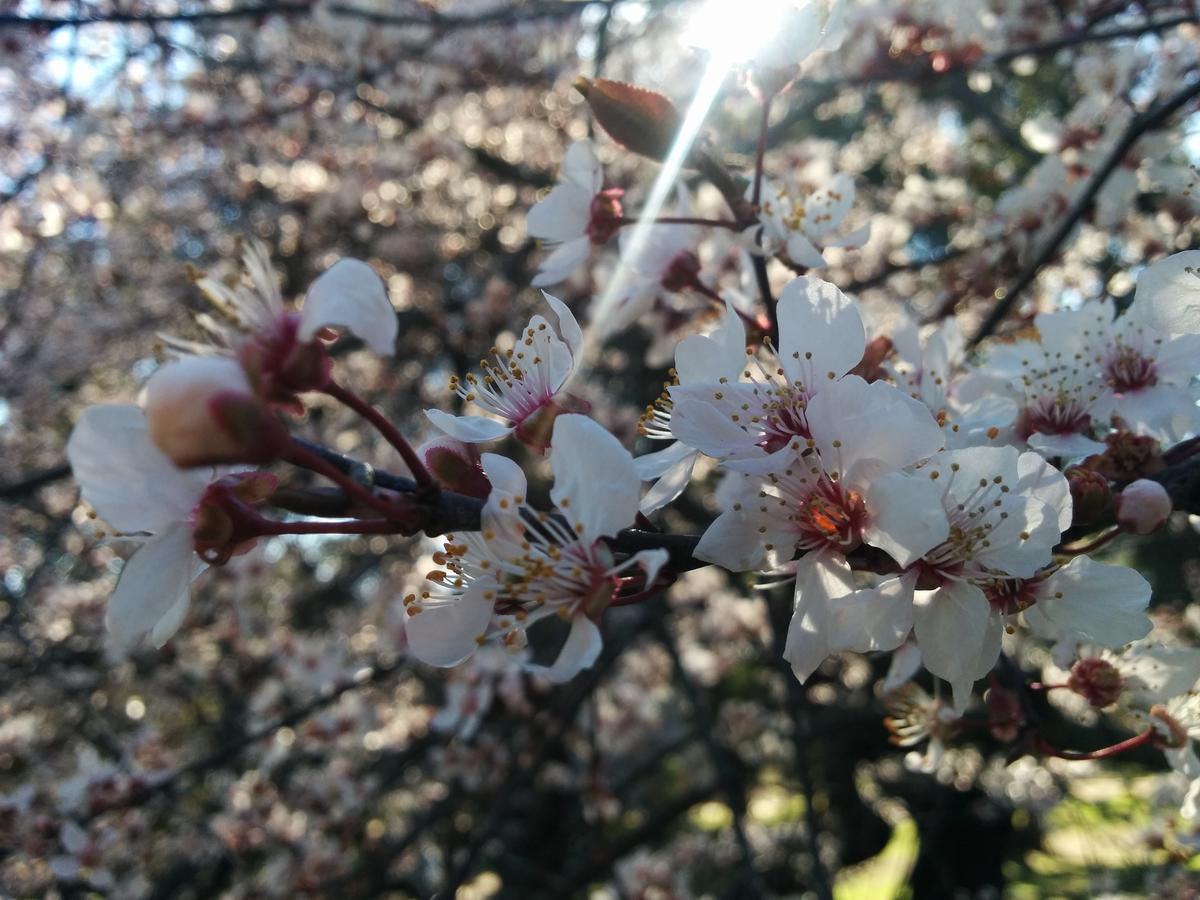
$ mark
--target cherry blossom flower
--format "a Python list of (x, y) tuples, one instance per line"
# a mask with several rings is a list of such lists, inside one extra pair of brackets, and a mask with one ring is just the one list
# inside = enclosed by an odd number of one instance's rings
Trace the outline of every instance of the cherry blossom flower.
[(717, 459), (739, 471), (769, 472), (803, 449), (811, 434), (807, 410), (811, 401), (861, 361), (865, 345), (864, 329), (856, 304), (828, 282), (802, 276), (787, 284), (778, 302), (780, 346), (754, 354), (747, 353), (744, 325), (731, 308), (722, 326), (709, 335), (688, 337), (677, 347), (675, 368), (679, 383), (668, 390), (669, 397), (655, 406), (642, 420), (644, 433), (669, 433), (684, 444)]
[[(930, 457), (942, 446), (941, 431), (926, 409), (891, 385), (849, 375), (825, 385), (803, 409), (808, 436), (799, 443), (805, 449), (779, 470), (753, 475), (734, 475), (725, 510), (704, 533), (694, 555), (738, 572), (788, 564), (798, 552), (794, 609), (784, 654), (799, 679), (805, 680), (829, 654), (842, 650), (894, 649), (903, 641), (911, 625), (911, 606), (868, 590), (856, 590), (847, 554), (866, 543), (897, 555), (937, 543), (948, 531), (939, 503), (931, 508), (920, 490), (877, 497), (873, 486), (884, 476)], [(894, 584), (884, 589), (894, 593), (900, 589)]]
[(214, 478), (211, 472), (178, 469), (149, 439), (143, 414), (136, 406), (91, 406), (80, 417), (67, 444), (67, 455), (84, 499), (123, 537), (142, 544), (126, 563), (108, 606), (105, 623), (120, 644), (130, 647), (145, 635), (159, 648), (179, 629), (188, 610), (191, 583), (205, 567), (193, 549), (194, 515), (204, 493)]
[(528, 233), (554, 250), (542, 263), (532, 283), (536, 287), (545, 287), (563, 281), (587, 261), (593, 247), (605, 244), (620, 226), (622, 211), (620, 200), (622, 193), (619, 189), (603, 190), (603, 170), (589, 141), (572, 143), (565, 155), (558, 183), (548, 195), (531, 208), (527, 216)]
[(760, 221), (762, 228), (762, 252), (773, 253), (782, 249), (794, 264), (809, 268), (819, 268), (825, 265), (823, 250), (828, 247), (859, 248), (869, 239), (870, 223), (840, 237), (831, 237), (842, 225), (853, 204), (856, 186), (852, 177), (839, 172), (824, 183), (810, 189), (802, 187), (797, 191), (784, 187), (776, 187), (767, 182), (762, 185)]
[(481, 532), (447, 536), (444, 551), (434, 557), (443, 568), (430, 573), (428, 589), (404, 598), (409, 618), (406, 625), (411, 650), (417, 658), (437, 666), (453, 666), (464, 660), (481, 644), (493, 639), (518, 649), (526, 645), (526, 628), (553, 614), (570, 622), (570, 631), (553, 665), (527, 667), (555, 681), (564, 681), (593, 664), (601, 649), (600, 631), (595, 621), (616, 596), (630, 570), (641, 569), (640, 584), (651, 586), (667, 557), (666, 550), (644, 550), (618, 564), (605, 540), (632, 523), (637, 513), (640, 482), (630, 455), (605, 429), (584, 416), (566, 413), (555, 420), (550, 459), (555, 479), (552, 512), (539, 512), (528, 506), (526, 477), (512, 461), (494, 454), (483, 454), (483, 467), (493, 487), (484, 509)]
[(576, 371), (582, 359), (583, 335), (576, 320), (566, 305), (548, 293), (542, 294), (559, 320), (557, 334), (541, 314), (533, 317), (519, 336), (513, 349), (503, 352), (493, 347), (491, 360), (481, 361), (482, 375), (469, 374), (461, 380), (456, 376), (451, 378), (450, 389), (464, 400), (504, 420), (475, 415), (454, 416), (437, 409), (426, 409), (426, 416), (441, 431), (463, 442), (474, 443), (496, 440), (515, 432), (520, 436), (535, 416), (553, 405), (555, 397)]
[[(202, 276), (195, 283), (222, 318), (205, 315), (196, 319), (209, 338), (207, 344), (165, 337), (167, 345), (178, 353), (203, 355), (215, 352), (242, 357), (248, 343), (258, 349), (254, 359), (283, 373), (307, 377), (302, 348), (315, 342), (326, 328), (344, 327), (379, 355), (392, 355), (398, 331), (397, 320), (381, 279), (365, 262), (350, 258), (341, 259), (312, 282), (299, 313), (290, 312), (284, 303), (265, 247), (256, 241), (247, 242), (243, 254), (244, 272), (240, 279), (227, 281)], [(247, 366), (252, 379), (261, 374), (256, 366)]]
[[(863, 602), (843, 600), (838, 608), (846, 627), (865, 630), (870, 637), (880, 621), (899, 632), (913, 629), (926, 669), (951, 683), (956, 708), (965, 708), (973, 683), (991, 669), (999, 655), (1005, 615), (1021, 609), (1012, 599), (1012, 579), (1031, 579), (1051, 561), (1051, 551), (1071, 522), (1071, 499), (1068, 481), (1034, 452), (1020, 453), (1013, 447), (978, 447), (942, 452), (914, 471), (888, 473), (875, 482), (873, 497), (885, 509), (896, 509), (901, 497), (908, 509), (926, 509), (940, 504), (946, 517), (936, 520), (943, 529), (925, 528), (918, 539), (911, 524), (901, 532), (903, 544), (891, 542), (898, 532), (882, 529), (877, 543), (906, 569), (865, 595), (866, 600), (881, 598), (887, 603), (862, 610)], [(929, 540), (925, 548), (917, 550), (922, 538)]]

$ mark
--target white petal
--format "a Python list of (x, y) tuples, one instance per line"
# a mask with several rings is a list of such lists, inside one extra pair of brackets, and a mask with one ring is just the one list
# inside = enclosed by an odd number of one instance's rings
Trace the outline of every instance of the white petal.
[(1104, 452), (1107, 448), (1105, 444), (1086, 437), (1080, 434), (1054, 434), (1032, 433), (1027, 440), (1028, 446), (1047, 457), (1062, 457), (1070, 459)]
[[(757, 436), (746, 431), (722, 409), (718, 409), (712, 402), (712, 387), (692, 384), (672, 387), (669, 392), (674, 403), (671, 414), (670, 428), (673, 435), (679, 442), (715, 458), (721, 458), (732, 454), (757, 456), (762, 453), (757, 444)], [(751, 393), (751, 386), (730, 384), (722, 387), (722, 392), (728, 399), (740, 392)]]
[(934, 591), (916, 591), (914, 598), (914, 630), (926, 668), (932, 673), (950, 682), (954, 693), (954, 706), (960, 711), (966, 708), (974, 682), (991, 670), (1000, 654), (1002, 621), (992, 610), (982, 591), (972, 584), (952, 583)]
[(815, 277), (803, 276), (789, 281), (779, 299), (779, 359), (789, 377), (801, 379), (810, 391), (825, 382), (832, 372), (834, 379), (843, 376), (861, 361), (866, 344), (866, 334), (857, 304), (832, 284)]
[(408, 615), (405, 621), (405, 630), (410, 650), (417, 659), (434, 666), (447, 667), (456, 665), (471, 655), (479, 646), (477, 638), (485, 635), (493, 613), (493, 604), (483, 598), (486, 582), (475, 581), (457, 601), (425, 607), (416, 615)]
[(298, 335), (302, 341), (311, 341), (322, 328), (334, 326), (344, 327), (361, 340), (376, 353), (387, 356), (394, 355), (398, 330), (398, 321), (382, 279), (367, 263), (345, 257), (337, 262), (314, 281), (305, 298)]
[(211, 471), (198, 469), (180, 470), (150, 442), (143, 413), (134, 405), (91, 406), (81, 415), (67, 443), (66, 452), (84, 501), (94, 507), (99, 515), (115, 529), (125, 532), (156, 532), (188, 518), (211, 479)]
[(880, 685), (880, 690), (885, 693), (895, 690), (912, 679), (922, 665), (922, 659), (919, 647), (915, 641), (910, 639), (901, 645), (893, 654), (888, 671)]
[(583, 333), (575, 317), (565, 303), (547, 292), (543, 291), (543, 296), (558, 318), (558, 334), (565, 343), (570, 352), (574, 368), (579, 364), (584, 342)]
[[(649, 491), (642, 498), (639, 508), (642, 513), (648, 515), (675, 500), (687, 487), (700, 454), (685, 447), (688, 453), (663, 474)], [(672, 446), (684, 446), (678, 443)]]
[(589, 668), (594, 664), (602, 649), (602, 637), (599, 629), (590, 619), (583, 615), (577, 615), (572, 618), (571, 627), (566, 640), (554, 664), (548, 668), (533, 666), (528, 667), (529, 671), (543, 675), (549, 680), (555, 683), (562, 683), (570, 680), (583, 670)]
[(663, 450), (650, 453), (635, 457), (634, 464), (640, 478), (645, 481), (652, 480), (660, 477), (683, 462), (696, 456), (696, 451), (680, 442), (673, 442)]
[(204, 567), (194, 552), (191, 525), (179, 523), (169, 527), (142, 545), (125, 565), (106, 612), (106, 625), (119, 644), (128, 647), (134, 645), (144, 636), (151, 635), (155, 647), (161, 647), (180, 625), (187, 609), (191, 582)]
[(805, 681), (832, 651), (831, 642), (833, 627), (831, 619), (836, 603), (853, 591), (853, 574), (844, 558), (833, 554), (817, 552), (805, 555), (797, 562), (797, 575), (793, 614), (789, 626), (783, 656), (791, 665), (794, 673), (801, 682)]
[(630, 558), (630, 561), (643, 571), (645, 584), (650, 586), (655, 581), (663, 565), (668, 562), (670, 555), (668, 551), (660, 548), (640, 551)]
[(828, 246), (852, 249), (860, 247), (867, 243), (870, 237), (871, 229), (870, 222), (841, 237), (827, 242)]
[(537, 274), (532, 281), (533, 287), (547, 287), (564, 281), (586, 262), (591, 253), (591, 244), (589, 238), (584, 236), (567, 240), (557, 246), (541, 263)]
[(632, 457), (614, 436), (587, 416), (568, 414), (555, 419), (551, 445), (551, 466), (556, 480), (550, 496), (573, 526), (582, 526), (581, 536), (592, 541), (611, 535), (632, 524), (637, 514), (641, 480), (638, 476)]
[(872, 481), (866, 493), (866, 503), (870, 519), (864, 535), (866, 542), (885, 551), (903, 567), (907, 568), (948, 537), (949, 525), (942, 503), (943, 489), (925, 473), (915, 474), (892, 472)]
[(1138, 277), (1134, 305), (1143, 319), (1163, 331), (1174, 334), (1200, 334), (1200, 249), (1175, 254), (1143, 270)]
[(735, 572), (755, 570), (762, 566), (766, 553), (765, 543), (771, 542), (768, 537), (758, 533), (759, 520), (750, 516), (744, 511), (727, 510), (719, 515), (704, 532), (693, 554), (696, 558), (716, 564)]
[(727, 298), (726, 303), (726, 316), (718, 327), (708, 336), (692, 335), (681, 341), (675, 350), (676, 371), (681, 384), (697, 381), (716, 381), (723, 377), (736, 378), (746, 362), (746, 340), (744, 324), (731, 303)]
[(527, 215), (527, 229), (530, 236), (545, 241), (559, 243), (585, 236), (590, 219), (590, 212), (594, 191), (566, 181), (555, 186), (549, 194), (531, 208)]
[(566, 152), (560, 175), (561, 178), (589, 191), (593, 194), (600, 192), (603, 182), (603, 169), (595, 154), (594, 146), (588, 141), (577, 141), (572, 143)]
[(1116, 648), (1146, 636), (1152, 627), (1146, 612), (1151, 595), (1151, 587), (1144, 577), (1131, 568), (1097, 562), (1085, 556), (1074, 559), (1047, 579), (1040, 591), (1037, 604), (1029, 610), (1040, 609), (1056, 627), (1061, 639)]
[(788, 257), (797, 265), (808, 268), (821, 268), (826, 264), (821, 252), (805, 235), (798, 231), (792, 231), (787, 239), (786, 248)]
[(1018, 481), (1013, 490), (1028, 493), (1050, 506), (1056, 513), (1060, 533), (1067, 530), (1071, 527), (1073, 512), (1073, 504), (1068, 481), (1059, 470), (1050, 465), (1038, 453), (1022, 453), (1017, 462)]
[(850, 650), (860, 652), (892, 650), (901, 645), (912, 629), (913, 621), (913, 595), (918, 573), (912, 572), (886, 580), (877, 587), (857, 590), (838, 598), (832, 609), (830, 645), (832, 651)]
[(527, 481), (521, 467), (510, 459), (496, 454), (484, 453), (481, 457), (481, 464), (485, 474), (494, 489), (516, 496), (525, 496), (527, 491)]
[(511, 433), (512, 428), (497, 420), (480, 416), (454, 416), (438, 409), (428, 409), (424, 412), (431, 423), (445, 433), (467, 443), (480, 443), (499, 439)]

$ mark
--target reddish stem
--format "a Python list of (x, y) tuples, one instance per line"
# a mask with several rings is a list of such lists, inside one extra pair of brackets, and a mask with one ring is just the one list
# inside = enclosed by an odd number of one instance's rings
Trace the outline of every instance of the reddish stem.
[(756, 159), (752, 197), (752, 205), (757, 213), (759, 210), (764, 170), (766, 146), (769, 128), (769, 119), (771, 102), (774, 95), (770, 94), (763, 96), (760, 128), (756, 151)]
[(1120, 526), (1114, 526), (1086, 544), (1059, 547), (1058, 552), (1063, 554), (1078, 555), (1093, 552), (1105, 546), (1122, 533)]
[(409, 442), (387, 418), (369, 403), (346, 388), (330, 380), (324, 389), (324, 392), (353, 410), (372, 425), (399, 453), (410, 470), (418, 485), (428, 491), (436, 491), (438, 486)]
[(335, 467), (301, 445), (292, 442), (282, 456), (285, 460), (321, 475), (338, 485), (349, 496), (379, 512), (388, 520), (401, 524), (401, 528), (416, 530), (414, 512), (411, 508), (403, 508), (378, 496), (361, 485)]
[(1156, 734), (1154, 727), (1150, 726), (1143, 732), (1122, 742), (1092, 751), (1069, 751), (1056, 748), (1039, 735), (1036, 739), (1037, 749), (1046, 754), (1058, 758), (1076, 761), (1105, 759), (1151, 743), (1155, 740)]

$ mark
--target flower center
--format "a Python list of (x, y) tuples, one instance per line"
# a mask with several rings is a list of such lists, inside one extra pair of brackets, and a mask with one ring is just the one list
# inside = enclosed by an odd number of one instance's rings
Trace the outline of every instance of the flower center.
[(867, 523), (866, 507), (862, 497), (859, 493), (827, 478), (822, 478), (813, 490), (801, 498), (797, 509), (790, 518), (801, 534), (801, 545), (808, 549), (824, 547), (836, 548), (842, 552), (849, 552), (861, 544), (863, 532)]
[(1116, 393), (1123, 394), (1157, 385), (1158, 379), (1154, 361), (1144, 356), (1133, 348), (1122, 346), (1114, 357), (1109, 360), (1105, 369), (1105, 379)]
[(590, 207), (589, 220), (586, 231), (591, 243), (597, 246), (607, 243), (622, 225), (623, 209), (620, 201), (624, 191), (618, 188), (611, 188), (600, 192), (593, 197)]
[(983, 586), (984, 593), (991, 607), (1003, 616), (1012, 615), (1027, 609), (1036, 602), (1038, 594), (1037, 587), (1039, 583), (1037, 579), (1017, 579), (999, 579)]
[(1086, 406), (1076, 397), (1061, 393), (1039, 397), (1025, 412), (1025, 436), (1035, 433), (1062, 435), (1085, 433), (1091, 429), (1091, 417)]

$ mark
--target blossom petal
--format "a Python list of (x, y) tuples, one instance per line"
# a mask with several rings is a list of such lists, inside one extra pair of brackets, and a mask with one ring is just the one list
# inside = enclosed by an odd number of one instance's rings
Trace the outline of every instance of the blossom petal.
[(571, 628), (555, 662), (549, 668), (529, 666), (529, 670), (542, 675), (553, 683), (563, 683), (570, 680), (580, 672), (591, 667), (599, 656), (603, 645), (601, 633), (597, 625), (584, 615), (577, 615), (572, 618)]
[(1138, 276), (1134, 301), (1129, 314), (1135, 310), (1143, 320), (1163, 331), (1174, 334), (1200, 334), (1200, 250), (1190, 250), (1167, 257), (1142, 271)]
[(722, 377), (736, 378), (744, 366), (746, 358), (746, 342), (745, 327), (731, 302), (726, 299), (726, 316), (718, 327), (708, 335), (693, 335), (681, 340), (676, 349), (675, 366), (680, 383), (717, 381)]
[(466, 443), (477, 443), (497, 440), (510, 434), (514, 429), (497, 420), (480, 416), (454, 416), (438, 409), (426, 409), (426, 416), (432, 424), (448, 435)]
[(411, 653), (419, 660), (433, 666), (448, 667), (456, 665), (471, 655), (479, 647), (478, 638), (485, 635), (493, 613), (493, 604), (483, 597), (488, 583), (475, 580), (457, 600), (424, 607), (416, 614), (409, 612), (405, 621), (405, 631)]
[(797, 678), (803, 683), (832, 651), (831, 641), (833, 629), (831, 620), (836, 603), (853, 591), (853, 574), (845, 558), (826, 552), (816, 552), (805, 555), (798, 561), (793, 613), (787, 634), (783, 656), (790, 664)]
[(527, 491), (527, 481), (523, 471), (515, 462), (508, 458), (496, 454), (484, 453), (481, 457), (481, 463), (484, 473), (494, 489), (516, 496), (524, 496)]
[(787, 255), (792, 262), (799, 266), (811, 269), (822, 268), (825, 264), (825, 260), (820, 250), (802, 233), (798, 231), (794, 231), (789, 234), (786, 244)]
[(603, 185), (603, 168), (596, 156), (594, 147), (590, 141), (576, 141), (569, 146), (565, 154), (560, 176), (564, 180), (588, 190), (593, 194), (598, 193)]
[(583, 333), (575, 317), (567, 305), (559, 299), (547, 292), (543, 291), (543, 297), (557, 316), (559, 325), (558, 333), (570, 352), (573, 364), (572, 371), (578, 366), (581, 357), (584, 341)]
[(860, 652), (892, 650), (901, 645), (912, 629), (913, 621), (913, 595), (918, 573), (908, 571), (903, 576), (886, 580), (877, 587), (855, 590), (837, 599), (830, 618), (830, 648), (835, 651), (849, 650)]
[(941, 487), (926, 474), (890, 472), (872, 481), (866, 493), (869, 521), (863, 537), (866, 542), (887, 552), (902, 567), (908, 567), (947, 538), (949, 531), (949, 522), (943, 511)]
[(999, 656), (1003, 627), (1001, 617), (993, 612), (982, 590), (969, 583), (954, 582), (931, 591), (916, 591), (914, 597), (914, 630), (926, 669), (951, 683), (955, 708), (961, 712), (968, 703), (974, 682), (991, 670)]
[(778, 305), (780, 361), (789, 378), (801, 380), (811, 392), (828, 378), (841, 377), (862, 360), (866, 342), (864, 326), (856, 304), (833, 284), (814, 277), (802, 276), (791, 281), (783, 290)]
[(590, 218), (591, 205), (595, 192), (588, 187), (566, 181), (558, 184), (541, 200), (530, 209), (525, 219), (529, 235), (540, 240), (555, 243), (565, 242), (580, 237), (585, 237)]
[(191, 583), (204, 567), (194, 552), (191, 525), (181, 522), (168, 527), (142, 545), (126, 563), (107, 608), (105, 623), (118, 643), (129, 648), (149, 634), (155, 647), (161, 647), (179, 628), (188, 608)]
[(1032, 433), (1027, 440), (1029, 447), (1048, 457), (1076, 458), (1104, 452), (1107, 448), (1104, 443), (1088, 438), (1081, 434), (1054, 434)]
[(344, 327), (379, 355), (393, 356), (398, 332), (398, 321), (382, 279), (366, 262), (344, 257), (318, 277), (309, 288), (304, 302), (298, 336), (304, 342), (313, 340), (321, 329), (332, 326)]
[(660, 476), (655, 484), (643, 497), (639, 506), (641, 512), (647, 515), (654, 512), (676, 499), (686, 488), (700, 454), (676, 442), (673, 446), (681, 447), (688, 452)]
[(1076, 558), (1048, 578), (1040, 590), (1037, 604), (1025, 612), (1040, 611), (1050, 621), (1056, 633), (1050, 637), (1075, 642), (1084, 642), (1115, 648), (1147, 636), (1152, 626), (1146, 612), (1151, 596), (1151, 586), (1141, 574), (1128, 567), (1097, 562), (1084, 555)]
[(712, 522), (701, 537), (693, 554), (697, 558), (736, 572), (753, 570), (761, 567), (767, 552), (765, 544), (770, 542), (766, 535), (758, 534), (759, 520), (742, 510), (725, 510)]
[(1027, 493), (1047, 504), (1055, 513), (1060, 532), (1068, 530), (1071, 526), (1073, 514), (1073, 504), (1068, 481), (1059, 470), (1049, 464), (1043, 457), (1036, 453), (1022, 453), (1017, 462), (1018, 481), (1013, 489), (1018, 492)]
[(641, 480), (638, 476), (632, 457), (616, 438), (596, 422), (582, 415), (568, 414), (559, 416), (555, 421), (551, 444), (551, 464), (555, 481), (550, 497), (581, 535), (593, 541), (603, 536), (611, 536), (634, 522), (638, 509)]
[(84, 501), (94, 507), (98, 514), (115, 529), (124, 532), (156, 532), (188, 518), (211, 480), (211, 470), (177, 468), (149, 439), (144, 415), (137, 407), (129, 405), (106, 405), (87, 408), (76, 424), (67, 443), (66, 452)]

